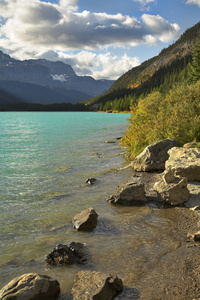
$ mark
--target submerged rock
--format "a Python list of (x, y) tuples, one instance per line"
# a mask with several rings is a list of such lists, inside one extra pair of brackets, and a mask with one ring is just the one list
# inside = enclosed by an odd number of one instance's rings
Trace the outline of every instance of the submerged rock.
[(97, 180), (94, 178), (89, 178), (87, 179), (86, 179), (85, 183), (89, 184), (90, 185), (95, 184), (93, 183)]
[(116, 142), (115, 141), (109, 140), (108, 141), (104, 141), (104, 143), (108, 143), (112, 144)]
[(166, 162), (165, 166), (166, 170), (170, 170), (177, 176), (185, 177), (190, 181), (200, 181), (200, 148), (190, 148), (178, 147), (174, 147), (168, 151), (169, 157), (169, 158)]
[(151, 171), (164, 170), (165, 168), (165, 163), (166, 161), (169, 157), (168, 150), (173, 147), (177, 146), (177, 141), (174, 139), (165, 139), (167, 140), (162, 140), (152, 144), (152, 145), (147, 146), (143, 151), (143, 152), (138, 155), (135, 159), (132, 164), (133, 169), (136, 171), (142, 171), (146, 172)]
[(83, 244), (79, 243), (72, 242), (71, 244), (65, 245), (60, 244), (55, 247), (51, 253), (46, 256), (45, 261), (50, 265), (65, 265), (80, 264), (84, 264), (87, 260), (85, 256), (85, 247)]
[(120, 188), (119, 186), (117, 193), (115, 195), (111, 195), (107, 200), (110, 204), (129, 205), (135, 205), (143, 203), (147, 201), (147, 200), (144, 189), (144, 184), (134, 182), (130, 182), (130, 183), (123, 184)]
[(3, 300), (39, 300), (52, 300), (57, 299), (58, 296), (60, 292), (60, 286), (57, 280), (45, 275), (41, 275), (34, 273), (28, 273), (30, 274), (25, 274), (18, 277), (14, 279), (5, 286), (4, 286), (0, 292), (0, 299)]
[(79, 231), (91, 231), (96, 228), (97, 224), (98, 215), (93, 208), (88, 208), (75, 216), (72, 220), (73, 225), (74, 229), (78, 230)]
[(187, 178), (177, 177), (179, 176), (175, 177), (171, 171), (165, 171), (161, 181), (155, 183), (153, 188), (158, 194), (162, 200), (171, 205), (178, 205), (183, 203), (189, 200), (190, 195), (189, 191), (187, 187)]
[(123, 290), (123, 284), (122, 280), (117, 277), (114, 278), (112, 275), (102, 273), (93, 271), (80, 271), (78, 274), (78, 280), (74, 285), (72, 289), (72, 293), (73, 297), (74, 300), (86, 300), (84, 299), (93, 300), (91, 299), (100, 300), (107, 300), (112, 299)]

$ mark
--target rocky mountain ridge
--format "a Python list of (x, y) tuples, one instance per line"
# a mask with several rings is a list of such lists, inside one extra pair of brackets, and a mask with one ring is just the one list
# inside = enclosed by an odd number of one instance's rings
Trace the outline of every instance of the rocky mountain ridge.
[[(20, 98), (22, 102), (38, 103), (45, 104), (68, 102), (75, 103), (82, 100), (85, 100), (103, 93), (109, 89), (113, 81), (105, 80), (96, 80), (89, 76), (77, 76), (72, 67), (71, 66), (60, 61), (49, 61), (44, 59), (30, 60), (26, 60), (22, 61), (14, 59), (0, 51), (0, 89), (11, 94), (15, 98)], [(1, 97), (0, 103), (5, 102), (5, 98)]]

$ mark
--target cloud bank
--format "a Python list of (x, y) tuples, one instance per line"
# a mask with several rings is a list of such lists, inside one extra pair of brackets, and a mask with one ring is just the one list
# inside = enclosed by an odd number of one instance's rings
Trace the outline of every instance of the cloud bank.
[[(80, 63), (74, 64), (81, 73), (81, 69), (90, 70), (90, 64), (92, 52), (111, 47), (130, 47), (142, 44), (154, 45), (160, 42), (168, 42), (175, 39), (179, 36), (180, 30), (178, 24), (172, 24), (158, 15), (142, 14), (141, 20), (127, 15), (117, 14), (97, 13), (86, 11), (78, 12), (78, 0), (61, 0), (56, 5), (49, 2), (43, 2), (39, 0), (1, 0), (0, 5), (0, 25), (1, 49), (4, 49), (15, 57), (23, 59), (31, 57), (38, 57), (39, 53), (46, 53), (50, 50), (59, 53), (58, 58), (68, 52), (79, 51), (79, 54), (69, 55), (69, 59), (75, 62), (79, 61), (84, 55), (84, 62), (87, 61), (82, 68)], [(113, 56), (109, 52), (104, 55), (104, 59), (100, 56), (96, 54), (97, 63), (102, 67), (106, 67), (105, 61), (114, 62), (117, 68), (120, 67), (120, 61), (124, 65), (138, 64), (138, 59), (125, 56), (121, 56), (118, 64), (117, 59)], [(155, 1), (153, 0), (138, 0), (143, 5)], [(101, 76), (100, 71), (96, 71), (96, 76)], [(109, 71), (101, 73), (104, 74), (109, 76)]]
[(200, 8), (200, 0), (187, 0), (186, 4), (195, 4), (199, 6)]

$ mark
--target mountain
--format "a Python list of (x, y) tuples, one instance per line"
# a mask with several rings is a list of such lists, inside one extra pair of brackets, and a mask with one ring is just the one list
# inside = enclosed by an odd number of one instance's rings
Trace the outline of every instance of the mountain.
[[(17, 100), (23, 102), (47, 104), (68, 102), (73, 103), (77, 103), (78, 101), (85, 100), (103, 93), (109, 89), (113, 81), (107, 80), (96, 80), (89, 76), (77, 76), (71, 66), (60, 61), (54, 62), (43, 59), (33, 60), (34, 59), (21, 61), (14, 59), (0, 51), (0, 97), (1, 101), (10, 102), (16, 102)], [(11, 98), (1, 96), (3, 92), (9, 94)]]
[(193, 50), (197, 39), (200, 35), (200, 22), (191, 28), (185, 31), (178, 40), (167, 48), (163, 49), (158, 56), (156, 56), (144, 62), (139, 66), (133, 68), (120, 77), (119, 79), (115, 81), (108, 91), (104, 94), (90, 99), (85, 102), (88, 105), (90, 105), (96, 108), (99, 107), (103, 110), (107, 110), (111, 109), (115, 110), (128, 110), (132, 102), (136, 101), (141, 96), (145, 96), (154, 90), (159, 90), (162, 92), (166, 92), (172, 87), (174, 83), (183, 80), (187, 78), (188, 64), (191, 60)]
[(24, 101), (20, 98), (11, 93), (6, 91), (7, 90), (2, 90), (0, 87), (0, 104), (7, 103), (15, 103), (22, 102)]

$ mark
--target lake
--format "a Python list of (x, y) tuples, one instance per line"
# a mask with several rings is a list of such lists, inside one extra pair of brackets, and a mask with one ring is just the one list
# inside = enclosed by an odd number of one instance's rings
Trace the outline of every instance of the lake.
[[(142, 291), (138, 291), (135, 286), (141, 287), (146, 277), (165, 254), (176, 248), (184, 238), (176, 221), (179, 213), (175, 210), (158, 209), (156, 205), (151, 204), (140, 207), (122, 207), (109, 205), (105, 200), (109, 195), (114, 193), (116, 188), (120, 183), (128, 181), (132, 175), (131, 169), (117, 170), (128, 164), (125, 159), (120, 148), (119, 141), (127, 127), (129, 114), (115, 114), (84, 112), (2, 112), (0, 116), (0, 163), (1, 167), (0, 180), (0, 289), (13, 278), (25, 273), (35, 272), (48, 275), (57, 279), (61, 286), (62, 293), (60, 299), (66, 299), (74, 282), (77, 272), (82, 269), (86, 269), (109, 272), (122, 278), (127, 287), (118, 299), (137, 299)], [(89, 263), (85, 266), (49, 267), (45, 264), (45, 257), (58, 244), (67, 244), (73, 241), (85, 243), (90, 253)], [(97, 228), (91, 233), (77, 232), (73, 229), (71, 220), (75, 215), (88, 207), (93, 207), (99, 216)], [(85, 180), (91, 177), (98, 179), (94, 185), (86, 185)], [(150, 294), (155, 288), (149, 284)]]

